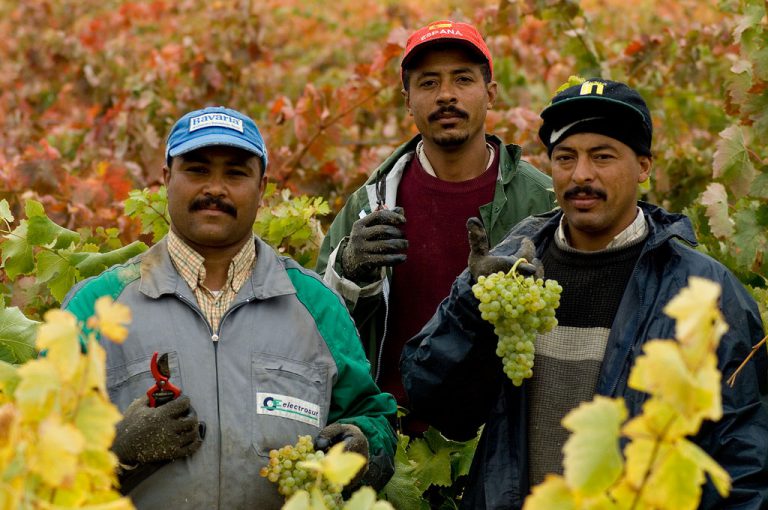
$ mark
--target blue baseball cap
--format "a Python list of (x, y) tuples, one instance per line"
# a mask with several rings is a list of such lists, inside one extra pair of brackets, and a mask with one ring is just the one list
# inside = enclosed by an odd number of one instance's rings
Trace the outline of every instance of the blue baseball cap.
[(264, 172), (267, 166), (267, 150), (263, 139), (254, 121), (249, 117), (237, 111), (225, 107), (217, 106), (189, 112), (180, 118), (173, 126), (168, 137), (166, 145), (166, 161), (170, 162), (171, 158), (208, 146), (228, 146), (237, 147), (257, 155), (261, 159)]

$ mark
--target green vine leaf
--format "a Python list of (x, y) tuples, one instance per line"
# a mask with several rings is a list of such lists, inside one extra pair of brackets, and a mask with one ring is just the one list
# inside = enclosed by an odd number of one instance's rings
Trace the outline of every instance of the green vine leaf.
[(38, 322), (29, 319), (16, 307), (0, 309), (0, 360), (13, 364), (20, 364), (34, 357), (36, 352), (34, 345)]
[(756, 170), (750, 159), (744, 134), (740, 126), (733, 125), (720, 132), (720, 139), (717, 143), (717, 149), (714, 155), (713, 170), (713, 178), (725, 180), (729, 184), (729, 189), (737, 199), (743, 197), (749, 193), (751, 185), (756, 176)]

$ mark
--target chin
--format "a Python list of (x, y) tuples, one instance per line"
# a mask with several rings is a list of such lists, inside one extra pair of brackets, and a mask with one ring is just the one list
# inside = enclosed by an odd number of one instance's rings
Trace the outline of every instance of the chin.
[(436, 136), (434, 139), (434, 143), (439, 146), (444, 147), (455, 147), (460, 146), (467, 142), (470, 137), (466, 134), (457, 134), (453, 135), (448, 135)]

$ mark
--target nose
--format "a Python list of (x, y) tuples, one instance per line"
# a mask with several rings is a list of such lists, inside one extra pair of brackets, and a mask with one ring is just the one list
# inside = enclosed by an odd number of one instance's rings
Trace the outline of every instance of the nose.
[(577, 158), (572, 176), (572, 181), (576, 184), (581, 185), (592, 182), (595, 174), (591, 159), (591, 158), (582, 156)]
[(211, 172), (208, 177), (203, 187), (203, 193), (207, 195), (217, 196), (221, 197), (226, 195), (226, 187), (224, 181), (223, 176), (216, 172)]
[(455, 89), (451, 80), (443, 80), (440, 85), (438, 92), (437, 101), (440, 104), (454, 104), (457, 100)]

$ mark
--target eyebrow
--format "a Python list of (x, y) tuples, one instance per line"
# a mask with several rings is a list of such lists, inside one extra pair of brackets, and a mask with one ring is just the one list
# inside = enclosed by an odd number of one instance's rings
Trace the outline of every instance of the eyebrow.
[[(603, 144), (588, 148), (587, 152), (591, 153), (598, 152), (604, 150), (609, 150), (618, 151), (618, 148), (610, 144)], [(559, 150), (575, 152), (578, 151), (573, 146), (559, 144), (553, 149), (553, 153)]]
[[(449, 73), (453, 75), (465, 73), (471, 73), (474, 68), (467, 66), (464, 67), (457, 68), (455, 69), (451, 69)], [(415, 73), (417, 77), (430, 76), (438, 75), (443, 73), (436, 71), (426, 70)]]

